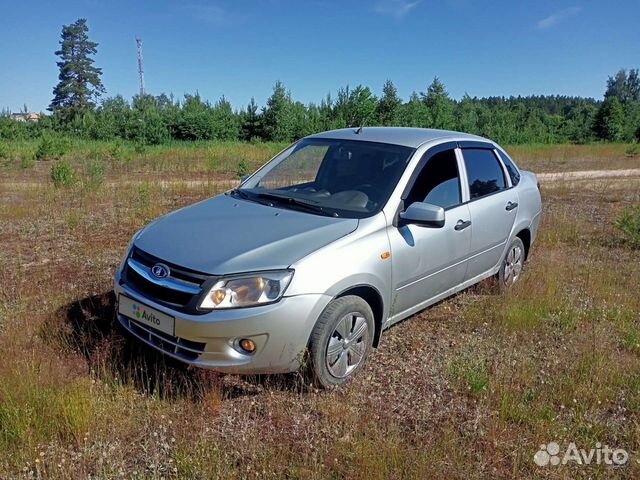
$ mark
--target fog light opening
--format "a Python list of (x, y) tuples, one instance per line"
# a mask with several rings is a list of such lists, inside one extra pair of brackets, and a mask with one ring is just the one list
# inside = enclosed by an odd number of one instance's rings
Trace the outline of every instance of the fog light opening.
[(255, 352), (257, 347), (255, 342), (250, 339), (244, 338), (239, 341), (239, 346), (244, 352), (249, 353), (253, 353)]

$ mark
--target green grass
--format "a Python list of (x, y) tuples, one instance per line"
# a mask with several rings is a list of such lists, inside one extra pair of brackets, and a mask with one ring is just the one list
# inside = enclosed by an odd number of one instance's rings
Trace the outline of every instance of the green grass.
[(479, 395), (485, 391), (488, 387), (490, 378), (486, 360), (471, 353), (466, 352), (461, 355), (454, 357), (449, 364), (449, 375), (454, 382), (460, 387), (467, 390), (473, 395)]
[(51, 167), (51, 177), (53, 182), (56, 187), (68, 187), (74, 185), (77, 181), (77, 174), (74, 168), (69, 161), (65, 159), (61, 159), (54, 162)]
[(616, 226), (623, 232), (626, 242), (634, 248), (640, 248), (640, 205), (629, 207), (622, 211), (622, 212), (616, 220)]
[(285, 147), (285, 144), (271, 143), (211, 142), (174, 142), (161, 145), (143, 146), (134, 143), (120, 141), (104, 142), (73, 139), (63, 145), (53, 138), (45, 141), (21, 141), (3, 142), (1, 145), (3, 156), (0, 160), (0, 176), (3, 170), (14, 171), (26, 162), (31, 166), (30, 159), (36, 158), (39, 163), (47, 163), (51, 160), (62, 158), (68, 160), (79, 170), (85, 169), (88, 162), (99, 162), (105, 165), (105, 174), (115, 174), (129, 172), (153, 173), (158, 172), (167, 172), (185, 174), (203, 173), (207, 174), (226, 175), (232, 178), (252, 172)]
[(95, 417), (96, 399), (92, 392), (90, 379), (78, 378), (69, 382), (55, 382), (55, 376), (47, 378), (47, 367), (39, 364), (27, 364), (8, 370), (4, 367), (2, 374), (3, 383), (0, 387), (0, 449), (5, 452), (10, 451), (26, 452), (41, 444), (55, 439), (63, 443), (78, 443), (90, 428)]
[[(79, 171), (86, 171), (88, 163), (97, 162), (104, 165), (104, 175), (111, 176), (125, 173), (148, 174), (167, 173), (185, 175), (223, 176), (230, 179), (237, 178), (254, 171), (287, 145), (280, 143), (253, 143), (208, 141), (186, 142), (172, 142), (160, 145), (145, 145), (122, 141), (92, 141), (75, 138), (63, 139), (56, 137), (47, 137), (41, 140), (3, 141), (0, 145), (0, 176), (18, 173), (26, 178), (33, 178), (40, 170), (40, 164), (47, 164), (52, 160), (63, 158), (69, 161)], [(599, 169), (640, 168), (640, 157), (627, 153), (634, 148), (634, 144), (609, 144), (597, 143), (585, 145), (518, 145), (505, 147), (521, 167), (539, 172)]]

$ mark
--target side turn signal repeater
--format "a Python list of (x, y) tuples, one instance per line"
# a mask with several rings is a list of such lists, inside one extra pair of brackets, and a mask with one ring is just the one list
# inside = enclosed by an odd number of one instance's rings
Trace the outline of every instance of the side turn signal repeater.
[(381, 259), (385, 260), (391, 257), (391, 253), (387, 251), (384, 251), (380, 256)]

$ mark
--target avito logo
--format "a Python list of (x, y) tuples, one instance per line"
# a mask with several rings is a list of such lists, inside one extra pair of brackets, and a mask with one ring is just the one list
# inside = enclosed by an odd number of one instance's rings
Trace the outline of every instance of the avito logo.
[(161, 320), (152, 313), (148, 312), (143, 308), (139, 305), (134, 303), (132, 306), (133, 314), (136, 319), (140, 319), (145, 320), (153, 324), (157, 325), (161, 325)]
[(533, 460), (539, 467), (566, 465), (573, 462), (579, 465), (602, 465), (600, 464), (621, 466), (626, 464), (629, 460), (629, 453), (623, 449), (613, 449), (607, 445), (596, 441), (595, 448), (588, 449), (579, 449), (574, 442), (569, 443), (567, 449), (562, 453), (560, 445), (556, 442), (549, 442), (549, 443), (541, 445), (539, 451), (535, 453)]
[(147, 321), (156, 325), (160, 325), (161, 322), (159, 318), (154, 315), (153, 313), (149, 313), (145, 310), (143, 310), (142, 315), (142, 319), (147, 320)]

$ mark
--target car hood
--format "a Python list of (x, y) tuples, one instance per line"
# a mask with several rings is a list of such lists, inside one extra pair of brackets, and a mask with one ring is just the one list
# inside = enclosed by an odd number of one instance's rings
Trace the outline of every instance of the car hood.
[(163, 261), (203, 273), (218, 275), (243, 272), (286, 268), (296, 261), (316, 250), (354, 231), (358, 225), (358, 220), (323, 216), (304, 212), (273, 207), (233, 197), (223, 194), (168, 214), (149, 224), (135, 239), (135, 246)]

